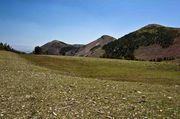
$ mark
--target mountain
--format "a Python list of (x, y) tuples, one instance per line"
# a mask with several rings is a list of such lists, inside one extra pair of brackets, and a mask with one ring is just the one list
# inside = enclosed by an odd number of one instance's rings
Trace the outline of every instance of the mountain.
[(66, 49), (67, 48), (68, 49), (69, 47), (69, 50), (64, 50), (64, 55), (69, 56), (73, 56), (77, 53), (80, 48), (84, 46), (85, 45), (79, 44), (75, 44), (68, 47), (62, 49)]
[(116, 39), (112, 37), (107, 35), (103, 35), (103, 36), (96, 40), (80, 48), (76, 54), (74, 55), (78, 56), (93, 57), (99, 57), (103, 55), (104, 54), (104, 50), (102, 48), (103, 46), (115, 40)]
[(111, 58), (118, 58), (129, 59), (148, 60), (158, 60), (171, 59), (175, 58), (180, 57), (180, 28), (176, 28), (161, 26), (163, 25), (154, 24), (150, 24), (138, 30), (128, 34), (104, 46), (103, 49), (105, 50), (104, 57)]
[(49, 42), (42, 46), (41, 47), (42, 52), (43, 54), (54, 55), (74, 55), (81, 45), (72, 45), (56, 40), (52, 40), (54, 41)]
[(41, 46), (42, 54), (55, 55), (59, 55), (74, 56), (78, 56), (95, 57), (99, 57), (103, 55), (104, 54), (104, 50), (101, 48), (105, 45), (115, 40), (116, 39), (112, 37), (107, 35), (103, 35), (102, 37), (86, 45), (76, 44), (73, 45), (69, 44), (56, 40), (54, 40), (45, 44), (46, 45)]

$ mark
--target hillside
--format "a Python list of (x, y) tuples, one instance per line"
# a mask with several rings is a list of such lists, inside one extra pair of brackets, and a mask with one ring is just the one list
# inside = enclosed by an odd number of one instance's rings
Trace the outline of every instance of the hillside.
[[(66, 56), (63, 57), (59, 56), (36, 56), (22, 55), (22, 57), (36, 65), (48, 68), (54, 70), (59, 71), (60, 74), (71, 76), (89, 78), (94, 78), (107, 80), (126, 81), (134, 82), (155, 83), (164, 83), (169, 84), (173, 83), (180, 84), (180, 79), (179, 81), (180, 75), (179, 76), (180, 68), (179, 66), (178, 66), (180, 62), (174, 63), (170, 63), (170, 64), (162, 62), (162, 63), (139, 61), (118, 60), (112, 59), (93, 58)], [(154, 80), (149, 80), (149, 79), (153, 79)]]
[(82, 45), (76, 44), (73, 45), (69, 44), (56, 40), (49, 42), (42, 46), (41, 47), (42, 52), (43, 54), (54, 55), (61, 55), (72, 56), (76, 56), (93, 57), (99, 57), (103, 55), (104, 54), (104, 50), (101, 48), (105, 45), (114, 40), (116, 39), (112, 37), (107, 35), (105, 35), (100, 38), (86, 45)]
[(0, 50), (13, 52), (16, 53), (26, 54), (24, 52), (18, 51), (16, 50), (6, 43), (1, 43), (0, 41)]
[(93, 57), (99, 57), (103, 55), (104, 54), (104, 50), (102, 48), (103, 46), (115, 40), (116, 39), (112, 37), (107, 35), (103, 35), (103, 36), (96, 40), (88, 44), (83, 47), (81, 47), (75, 55), (78, 56)]
[(154, 61), (167, 59), (167, 60), (176, 58), (180, 57), (180, 30), (179, 28), (175, 28), (167, 27), (155, 24), (150, 24), (136, 31), (126, 35), (119, 39), (104, 46), (103, 48), (105, 51), (104, 57), (113, 58), (122, 58), (129, 59), (148, 60), (154, 60)]
[(79, 49), (80, 45), (73, 45), (67, 44), (63, 42), (56, 40), (49, 42), (42, 46), (41, 47), (42, 52), (43, 54), (54, 55), (74, 55), (75, 52)]
[[(38, 119), (69, 118), (69, 119), (80, 118), (84, 119), (85, 118), (117, 119), (126, 118), (166, 118), (179, 119), (180, 96), (179, 75), (180, 67), (174, 64), (162, 62), (161, 63), (118, 60), (94, 58), (74, 57), (48, 56), (20, 55), (10, 52), (0, 51), (0, 80), (1, 84), (0, 89), (0, 118), (5, 119), (22, 118), (29, 119), (27, 118)], [(106, 80), (100, 80), (102, 76), (106, 77)], [(90, 78), (83, 78), (88, 77)]]

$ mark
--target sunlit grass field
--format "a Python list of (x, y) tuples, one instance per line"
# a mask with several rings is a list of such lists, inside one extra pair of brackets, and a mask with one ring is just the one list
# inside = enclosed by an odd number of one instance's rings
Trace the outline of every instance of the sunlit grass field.
[(20, 55), (4, 51), (0, 51), (0, 119), (29, 119), (44, 119), (55, 118), (74, 119), (89, 118), (93, 119), (99, 118), (103, 119), (136, 118), (167, 118), (180, 119), (180, 66), (174, 63), (160, 62), (162, 63), (119, 60), (103, 59), (92, 58), (72, 57), (50, 56)]
[(58, 73), (77, 77), (92, 78), (111, 80), (122, 81), (140, 82), (155, 83), (180, 84), (180, 67), (176, 64), (164, 62), (159, 62), (133, 61), (124, 60), (106, 59), (94, 58), (74, 57), (52, 56), (44, 56), (26, 55), (22, 55), (22, 57), (33, 63), (35, 65), (58, 71)]

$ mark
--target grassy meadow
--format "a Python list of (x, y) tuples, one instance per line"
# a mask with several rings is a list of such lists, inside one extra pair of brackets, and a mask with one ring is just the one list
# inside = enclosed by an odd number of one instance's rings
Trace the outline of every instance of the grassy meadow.
[(180, 66), (175, 63), (167, 62), (163, 62), (159, 63), (155, 62), (145, 62), (121, 60), (74, 57), (50, 56), (20, 55), (13, 53), (2, 51), (0, 51), (0, 119), (69, 119), (78, 119), (87, 118), (94, 119), (98, 118), (102, 119), (137, 118), (167, 118), (180, 119)]
[(180, 84), (180, 66), (174, 63), (161, 62), (137, 61), (120, 60), (112, 59), (89, 58), (82, 57), (52, 56), (24, 55), (20, 55), (25, 59), (26, 59), (35, 65), (42, 67), (43, 67), (57, 71), (59, 74), (72, 76), (74, 77), (93, 78), (111, 80), (121, 81), (142, 82), (148, 83), (173, 84)]

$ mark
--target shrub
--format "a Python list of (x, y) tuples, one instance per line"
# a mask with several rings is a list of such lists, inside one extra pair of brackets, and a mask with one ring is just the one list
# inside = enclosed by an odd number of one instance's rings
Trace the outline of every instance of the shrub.
[(41, 47), (37, 46), (36, 46), (33, 53), (36, 54), (42, 54), (42, 50)]

